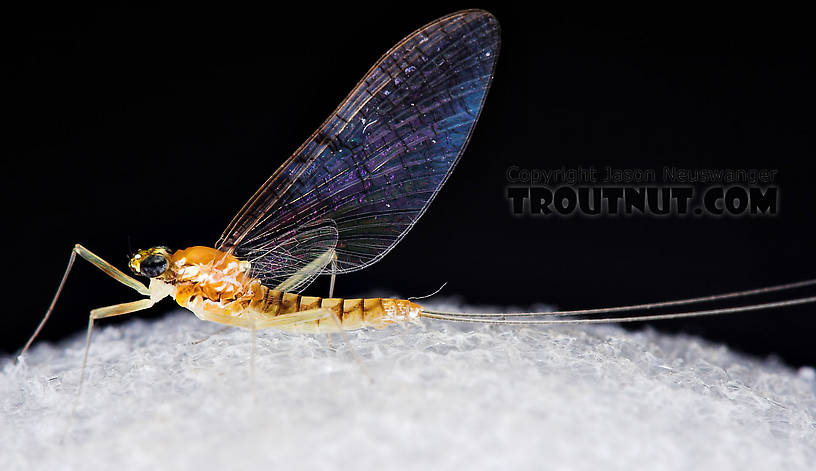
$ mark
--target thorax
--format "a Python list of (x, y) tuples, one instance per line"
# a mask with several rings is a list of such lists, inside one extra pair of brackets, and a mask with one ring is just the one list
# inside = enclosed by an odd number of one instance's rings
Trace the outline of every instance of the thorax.
[[(156, 282), (156, 295), (169, 295), (174, 297), (178, 304), (194, 311), (204, 310), (214, 312), (233, 313), (244, 308), (261, 287), (260, 282), (248, 274), (250, 264), (229, 254), (210, 247), (197, 246), (176, 251), (172, 254), (167, 276)], [(151, 283), (151, 294), (154, 290), (153, 283)]]

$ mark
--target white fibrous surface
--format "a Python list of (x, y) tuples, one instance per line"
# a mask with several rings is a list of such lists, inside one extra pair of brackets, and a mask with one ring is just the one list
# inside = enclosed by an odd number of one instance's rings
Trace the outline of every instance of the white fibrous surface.
[[(113, 327), (100, 320), (94, 335), (82, 394), (71, 422), (79, 378), (84, 334), (57, 344), (38, 343), (20, 367), (8, 357), (1, 359), (0, 469), (144, 469), (201, 470), (218, 469), (412, 469), (683, 470), (804, 470), (816, 467), (816, 376), (811, 368), (792, 369), (778, 362), (747, 357), (687, 335), (662, 335), (646, 327), (631, 333), (616, 326), (500, 327), (425, 320), (422, 326), (349, 332), (346, 340), (334, 334), (331, 349), (325, 336), (288, 334), (275, 331), (258, 332), (253, 377), (250, 373), (250, 332), (233, 328), (198, 344), (193, 342), (218, 330), (219, 325), (201, 322), (186, 310), (154, 321), (134, 320)], [(436, 303), (435, 307), (451, 310), (457, 306)]]

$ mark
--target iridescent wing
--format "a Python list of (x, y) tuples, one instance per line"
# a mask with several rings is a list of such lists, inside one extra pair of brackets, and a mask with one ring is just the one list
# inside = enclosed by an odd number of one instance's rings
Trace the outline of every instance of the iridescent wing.
[[(380, 59), (315, 133), (276, 171), (244, 206), (221, 236), (215, 247), (243, 258), (254, 258), (260, 269), (292, 271), (278, 254), (281, 247), (291, 246), (290, 238), (299, 237), (297, 228), (313, 221), (334, 221), (337, 231), (336, 252), (339, 274), (359, 270), (377, 261), (397, 244), (424, 212), (450, 174), (467, 144), (490, 86), (499, 48), (499, 24), (491, 14), (477, 9), (455, 13), (428, 24), (401, 41)], [(319, 247), (326, 246), (318, 238), (314, 243)], [(309, 249), (312, 255), (321, 251)]]
[(338, 238), (338, 230), (333, 220), (321, 220), (305, 224), (280, 237), (281, 242), (267, 247), (246, 248), (241, 256), (251, 264), (250, 275), (259, 279), (266, 285), (282, 291), (299, 292), (306, 288), (314, 279), (333, 259)]

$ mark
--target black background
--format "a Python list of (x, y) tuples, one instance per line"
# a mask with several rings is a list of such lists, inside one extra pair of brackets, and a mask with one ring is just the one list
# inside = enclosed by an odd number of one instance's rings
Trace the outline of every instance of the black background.
[[(315, 129), (383, 52), (414, 29), (453, 10), (477, 6), (491, 10), (502, 24), (503, 42), (494, 84), (467, 152), (441, 194), (408, 237), (379, 264), (338, 279), (338, 294), (349, 297), (375, 291), (407, 296), (426, 294), (447, 280), (443, 295), (457, 295), (469, 303), (524, 306), (547, 301), (563, 308), (595, 307), (690, 297), (804, 279), (812, 276), (816, 253), (812, 219), (813, 145), (813, 79), (808, 26), (804, 12), (663, 11), (542, 8), (537, 10), (505, 2), (494, 4), (347, 3), (325, 6), (305, 2), (301, 7), (211, 7), (60, 9), (45, 7), (9, 13), (5, 19), (5, 164), (3, 174), (6, 244), (4, 254), (2, 349), (10, 353), (21, 347), (40, 319), (63, 272), (72, 245), (77, 241), (124, 269), (130, 237), (134, 248), (163, 244), (175, 248), (213, 244), (236, 211), (285, 158)], [(547, 169), (582, 166), (630, 168), (778, 168), (782, 210), (777, 217), (513, 217), (505, 193), (505, 171), (509, 165)], [(792, 365), (816, 364), (811, 338), (816, 334), (812, 306), (656, 324), (655, 329), (696, 334), (760, 356), (776, 354)], [(80, 261), (42, 338), (53, 340), (83, 329), (90, 308), (136, 299), (137, 295)], [(167, 301), (140, 316), (157, 316), (175, 307)], [(311, 292), (324, 294), (326, 283), (317, 283)]]

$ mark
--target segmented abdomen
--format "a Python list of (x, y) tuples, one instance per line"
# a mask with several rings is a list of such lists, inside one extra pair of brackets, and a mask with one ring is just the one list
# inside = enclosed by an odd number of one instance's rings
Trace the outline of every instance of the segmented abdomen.
[(264, 295), (253, 300), (248, 308), (271, 318), (281, 315), (322, 308), (335, 312), (340, 322), (340, 327), (334, 318), (330, 318), (277, 327), (282, 330), (306, 333), (328, 333), (343, 330), (353, 330), (365, 327), (384, 328), (394, 324), (417, 320), (421, 312), (421, 306), (407, 300), (383, 298), (357, 298), (353, 299), (310, 297), (266, 288)]

